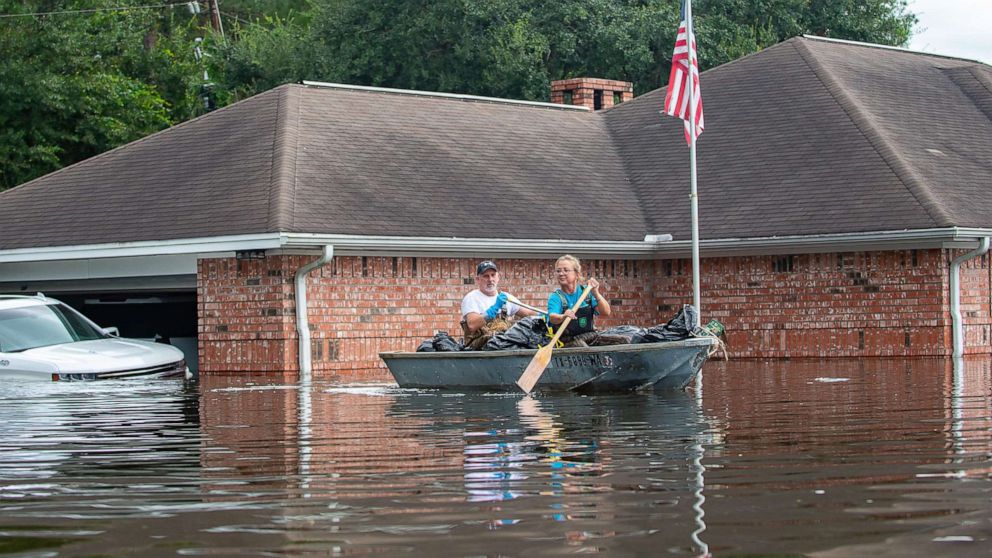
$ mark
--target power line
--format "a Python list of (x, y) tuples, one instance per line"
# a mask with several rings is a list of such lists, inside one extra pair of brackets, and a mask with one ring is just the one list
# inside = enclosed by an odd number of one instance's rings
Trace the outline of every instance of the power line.
[(181, 6), (189, 3), (178, 3), (138, 6), (123, 6), (107, 8), (99, 8), (79, 10), (52, 11), (48, 12), (38, 12), (19, 14), (0, 14), (0, 18), (29, 17), (53, 15), (77, 14), (103, 12), (110, 11), (124, 11), (144, 9), (156, 9), (168, 7)]
[(237, 20), (239, 23), (250, 24), (254, 23), (254, 22), (247, 20), (240, 17), (236, 14), (231, 12), (222, 11), (221, 14), (226, 17)]

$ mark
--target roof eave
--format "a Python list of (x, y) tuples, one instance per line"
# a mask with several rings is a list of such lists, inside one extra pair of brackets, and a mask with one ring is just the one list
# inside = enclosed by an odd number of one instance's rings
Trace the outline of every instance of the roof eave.
[[(550, 257), (568, 253), (584, 257), (644, 259), (685, 258), (690, 254), (691, 244), (689, 240), (600, 241), (549, 239), (513, 239), (371, 236), (274, 232), (216, 237), (0, 250), (0, 263), (31, 262), (130, 257), (178, 254), (219, 255), (251, 250), (314, 251), (327, 244), (334, 245), (336, 255), (364, 255), (470, 257), (474, 256), (532, 258)], [(701, 240), (700, 249), (704, 257), (942, 248), (966, 248), (972, 246), (982, 237), (992, 236), (992, 228), (949, 228), (795, 236)]]

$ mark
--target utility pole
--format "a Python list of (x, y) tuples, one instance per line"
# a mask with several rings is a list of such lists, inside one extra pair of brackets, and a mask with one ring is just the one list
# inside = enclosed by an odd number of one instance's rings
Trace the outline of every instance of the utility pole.
[(208, 6), (212, 28), (219, 34), (222, 39), (224, 38), (224, 33), (221, 18), (221, 14), (218, 3), (218, 0), (208, 0)]

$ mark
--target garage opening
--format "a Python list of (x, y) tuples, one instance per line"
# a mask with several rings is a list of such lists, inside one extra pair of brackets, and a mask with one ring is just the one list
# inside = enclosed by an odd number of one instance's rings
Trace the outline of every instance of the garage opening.
[(197, 374), (198, 351), (197, 346), (197, 311), (195, 291), (185, 292), (158, 292), (143, 291), (133, 293), (119, 292), (45, 293), (68, 304), (102, 327), (117, 327), (121, 337), (142, 339), (171, 344), (184, 352), (189, 369)]

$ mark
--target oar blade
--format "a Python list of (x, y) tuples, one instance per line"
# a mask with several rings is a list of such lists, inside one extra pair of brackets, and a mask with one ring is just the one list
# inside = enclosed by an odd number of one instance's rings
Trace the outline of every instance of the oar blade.
[(524, 372), (516, 382), (519, 387), (526, 393), (530, 393), (550, 362), (554, 345), (549, 344), (539, 349)]

